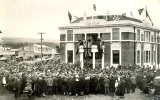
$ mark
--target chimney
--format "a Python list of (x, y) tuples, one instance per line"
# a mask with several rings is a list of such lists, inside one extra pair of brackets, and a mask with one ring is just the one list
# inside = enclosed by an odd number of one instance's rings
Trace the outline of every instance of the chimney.
[(108, 19), (109, 13), (109, 11), (107, 11), (106, 16), (106, 21), (110, 20)]
[(86, 21), (87, 20), (87, 16), (86, 12), (84, 12), (83, 17), (83, 21)]

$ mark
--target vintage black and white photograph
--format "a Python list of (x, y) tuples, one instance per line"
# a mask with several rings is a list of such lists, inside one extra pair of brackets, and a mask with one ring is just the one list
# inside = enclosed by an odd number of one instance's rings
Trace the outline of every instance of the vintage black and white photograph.
[(0, 0), (0, 100), (160, 100), (160, 21), (160, 0)]

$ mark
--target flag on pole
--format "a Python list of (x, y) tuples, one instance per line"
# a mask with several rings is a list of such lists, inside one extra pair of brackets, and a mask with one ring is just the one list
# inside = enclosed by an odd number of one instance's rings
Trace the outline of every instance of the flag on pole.
[(144, 6), (146, 7), (138, 10), (139, 12), (139, 16), (140, 14), (143, 18), (143, 20), (148, 21), (150, 21), (148, 22), (152, 24), (153, 27), (153, 23), (149, 15), (147, 10), (147, 6)]
[(147, 8), (146, 11), (146, 17), (148, 17), (151, 22), (151, 23), (153, 27), (153, 23), (148, 13)]
[(70, 23), (72, 19), (72, 16), (68, 10), (68, 15)]
[(139, 11), (139, 15), (141, 15), (144, 9), (144, 8), (137, 10)]
[(93, 4), (93, 10), (97, 11), (96, 10), (96, 4)]
[(131, 11), (130, 13), (133, 18), (133, 15)]
[(77, 20), (78, 18), (78, 17), (73, 15)]

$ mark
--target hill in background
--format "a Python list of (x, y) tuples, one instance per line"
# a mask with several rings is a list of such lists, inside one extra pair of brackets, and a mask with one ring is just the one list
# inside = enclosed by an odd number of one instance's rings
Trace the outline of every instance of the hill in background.
[[(3, 43), (11, 43), (9, 42), (14, 43), (26, 43), (24, 42), (32, 43), (36, 43), (40, 42), (40, 39), (28, 38), (21, 38), (7, 37), (3, 37)], [(48, 39), (44, 39), (43, 42), (48, 42), (55, 43), (59, 43), (60, 42), (57, 38), (57, 40)]]
[[(40, 45), (40, 43), (41, 45), (40, 40), (36, 39), (22, 38), (3, 38), (4, 40), (2, 44), (2, 46), (7, 47), (9, 47), (13, 49), (17, 49), (24, 46), (29, 45), (31, 43), (35, 43)], [(42, 45), (45, 45), (52, 48), (56, 48), (56, 46), (59, 46), (59, 41), (58, 40), (56, 41), (46, 40), (42, 42)]]

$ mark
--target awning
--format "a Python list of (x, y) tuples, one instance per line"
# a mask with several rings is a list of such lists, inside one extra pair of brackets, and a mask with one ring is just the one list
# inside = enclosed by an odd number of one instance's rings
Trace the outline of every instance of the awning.
[(7, 57), (1, 57), (0, 60), (1, 61), (7, 60)]

